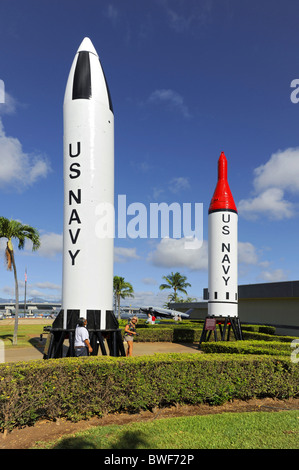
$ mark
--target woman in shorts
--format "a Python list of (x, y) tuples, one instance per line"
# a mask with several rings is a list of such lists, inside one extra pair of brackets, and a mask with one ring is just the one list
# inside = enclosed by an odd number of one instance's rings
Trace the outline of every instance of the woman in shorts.
[(138, 319), (135, 315), (125, 327), (124, 340), (128, 342), (127, 343), (128, 348), (127, 346), (126, 356), (132, 356), (133, 348), (133, 340), (137, 333), (136, 332), (136, 326), (138, 322)]

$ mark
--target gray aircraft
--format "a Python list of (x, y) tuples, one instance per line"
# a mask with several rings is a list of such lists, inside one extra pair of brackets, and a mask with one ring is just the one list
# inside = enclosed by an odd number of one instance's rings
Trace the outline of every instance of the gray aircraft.
[(183, 313), (183, 312), (178, 311), (170, 309), (160, 308), (158, 308), (149, 306), (147, 307), (141, 307), (140, 310), (141, 311), (147, 314), (154, 315), (159, 317), (172, 318), (177, 318), (179, 317), (183, 319), (186, 319), (190, 317), (190, 313), (194, 310), (192, 308)]

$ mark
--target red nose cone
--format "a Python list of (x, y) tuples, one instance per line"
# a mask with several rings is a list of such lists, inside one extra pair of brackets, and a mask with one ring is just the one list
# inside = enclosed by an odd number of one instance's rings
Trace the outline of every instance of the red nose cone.
[(219, 158), (218, 163), (218, 180), (217, 185), (212, 198), (209, 208), (209, 213), (222, 210), (228, 210), (233, 211), (237, 213), (237, 209), (227, 180), (227, 160), (225, 156), (224, 152), (222, 152)]

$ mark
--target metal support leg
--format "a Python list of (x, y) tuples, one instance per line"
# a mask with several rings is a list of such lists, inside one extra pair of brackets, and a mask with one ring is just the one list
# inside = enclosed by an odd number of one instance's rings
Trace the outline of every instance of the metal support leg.
[(239, 338), (239, 337), (236, 327), (235, 323), (235, 319), (233, 318), (231, 318), (230, 321), (234, 334), (236, 340), (240, 339)]
[(202, 342), (206, 340), (206, 332), (205, 328), (206, 324), (206, 318), (203, 326), (203, 328), (200, 339), (198, 349), (200, 349), (200, 346)]
[(243, 340), (243, 336), (241, 326), (239, 316), (237, 319), (237, 326), (239, 334), (239, 340)]
[(63, 343), (65, 339), (66, 333), (66, 331), (62, 331), (60, 334), (60, 337), (58, 341), (57, 340), (56, 348), (54, 343), (54, 353), (53, 357), (56, 358), (62, 357), (63, 356), (62, 352), (63, 353), (62, 349), (63, 347)]
[(121, 332), (119, 329), (117, 332), (117, 339), (118, 345), (120, 356), (126, 356), (122, 338)]
[(116, 357), (118, 356), (117, 339), (116, 332), (115, 330), (112, 334), (112, 344), (113, 356)]
[(67, 357), (73, 357), (75, 356), (74, 345), (74, 333), (73, 331), (69, 331), (69, 348), (67, 352)]
[[(217, 334), (217, 330), (216, 325), (214, 331), (213, 329), (214, 333), (214, 341), (217, 342), (218, 341)], [(212, 331), (211, 329), (210, 333), (210, 335)]]
[(223, 333), (223, 331), (221, 323), (220, 322), (218, 323), (220, 334), (220, 340), (223, 340), (223, 335), (224, 337), (225, 329)]
[(107, 355), (107, 353), (104, 342), (103, 337), (100, 331), (97, 331), (96, 333), (98, 338), (102, 354), (103, 355)]

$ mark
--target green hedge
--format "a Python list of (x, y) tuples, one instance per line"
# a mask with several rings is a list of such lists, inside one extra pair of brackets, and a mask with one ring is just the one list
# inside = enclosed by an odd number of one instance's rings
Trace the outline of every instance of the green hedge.
[(220, 404), (228, 400), (237, 399), (245, 400), (255, 397), (275, 397), (280, 399), (299, 396), (299, 367), (284, 357), (228, 355), (182, 354), (158, 354), (147, 357), (119, 358), (107, 357), (69, 358), (6, 364), (0, 365), (0, 428), (10, 430), (16, 427), (32, 424), (41, 418), (54, 420), (63, 417), (73, 420), (85, 419), (92, 416), (101, 416), (105, 413), (116, 412), (136, 412), (177, 403), (186, 404), (208, 403), (212, 405)]
[(258, 325), (242, 324), (241, 327), (242, 327), (242, 331), (248, 331), (264, 333), (274, 335), (277, 327), (265, 325)]
[(258, 354), (277, 355), (281, 355), (290, 357), (292, 350), (289, 343), (282, 342), (276, 341), (231, 341), (227, 342), (205, 342), (201, 344), (201, 350), (206, 353), (243, 354)]
[(242, 330), (244, 340), (250, 340), (271, 341), (276, 341), (285, 342), (287, 343), (293, 341), (294, 339), (298, 339), (298, 337), (273, 335), (271, 334), (267, 334), (259, 332), (244, 331)]
[(133, 340), (139, 342), (181, 342), (190, 343), (199, 341), (201, 333), (201, 329), (187, 328), (178, 328), (162, 327), (155, 326), (147, 328), (138, 328), (137, 332), (138, 336)]
[[(173, 342), (188, 343), (197, 342), (200, 340), (202, 329), (202, 325), (195, 327), (192, 325), (173, 326), (169, 325), (162, 326), (154, 325), (153, 326), (143, 327), (139, 327), (137, 330), (138, 336), (133, 340), (140, 342)], [(280, 336), (251, 331), (242, 331), (244, 340), (256, 340), (290, 342), (297, 337), (284, 336)], [(230, 335), (230, 339), (234, 340), (235, 338), (231, 329)], [(217, 330), (217, 336), (220, 341), (220, 332), (218, 327)], [(214, 342), (214, 335), (211, 335), (210, 341)]]

